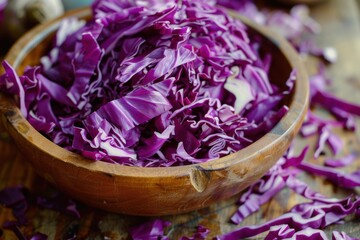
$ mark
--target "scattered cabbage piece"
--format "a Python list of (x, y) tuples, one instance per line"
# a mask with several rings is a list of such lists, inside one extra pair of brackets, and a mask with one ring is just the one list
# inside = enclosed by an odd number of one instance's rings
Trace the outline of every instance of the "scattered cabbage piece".
[(332, 132), (332, 129), (336, 127), (345, 127), (344, 123), (343, 121), (322, 119), (311, 112), (307, 112), (307, 118), (304, 123), (300, 131), (303, 137), (307, 137), (315, 135), (318, 135), (318, 139), (313, 157), (317, 158), (323, 153), (326, 145), (329, 146), (334, 155), (338, 154), (344, 147), (344, 143), (342, 139), (338, 136)]
[(328, 92), (318, 91), (313, 98), (312, 103), (314, 104), (318, 104), (325, 108), (334, 108), (341, 109), (341, 110), (354, 115), (360, 116), (360, 106), (338, 98), (334, 96), (330, 93)]
[(333, 231), (332, 236), (332, 240), (359, 240), (360, 238), (354, 238), (349, 236), (344, 232)]
[(307, 162), (303, 162), (297, 166), (298, 168), (315, 175), (326, 177), (328, 180), (333, 182), (338, 186), (351, 189), (352, 188), (359, 187), (360, 185), (360, 170), (358, 170), (349, 174), (347, 173), (336, 170), (330, 167), (321, 166), (317, 165)]
[(345, 156), (337, 159), (331, 158), (329, 158), (325, 159), (325, 166), (336, 168), (343, 167), (345, 167), (351, 164), (356, 160), (357, 160), (357, 155), (353, 154), (349, 154)]
[(313, 239), (317, 239), (328, 240), (327, 235), (322, 230), (310, 228), (306, 228), (306, 229), (299, 231), (294, 234), (291, 239), (295, 239), (293, 240), (300, 239), (309, 239), (309, 240)]
[(168, 221), (164, 221), (160, 219), (154, 219), (139, 225), (140, 226), (133, 226), (130, 230), (130, 235), (133, 240), (140, 240), (144, 239), (155, 240), (165, 240), (169, 239), (164, 233), (164, 229), (172, 224)]
[(285, 224), (282, 225), (280, 225), (272, 226), (269, 231), (265, 238), (265, 240), (283, 239), (287, 239), (293, 236), (296, 230), (289, 228), (289, 226)]
[[(307, 229), (322, 229), (331, 224), (338, 222), (348, 215), (357, 212), (360, 205), (360, 199), (357, 197), (350, 197), (328, 203), (315, 201), (308, 203), (302, 203), (295, 206), (287, 213), (283, 215), (257, 226), (245, 226), (226, 234), (217, 237), (217, 239), (241, 239), (255, 236), (270, 230), (272, 226), (282, 225), (286, 224), (290, 228), (294, 229), (296, 234), (307, 234)], [(314, 236), (321, 236), (321, 231), (311, 230), (310, 232), (314, 233)]]
[(262, 178), (253, 184), (244, 192), (242, 194), (238, 203), (239, 206), (235, 214), (231, 217), (231, 221), (236, 224), (238, 224), (243, 221), (246, 217), (260, 209), (260, 206), (267, 202), (281, 190), (286, 186), (287, 178), (297, 174), (297, 172), (287, 168), (296, 165), (303, 160), (307, 151), (307, 147), (299, 156), (295, 157), (291, 157), (287, 154), (281, 158), (279, 160)]
[(32, 236), (31, 236), (30, 240), (47, 240), (48, 238), (48, 236), (42, 233), (37, 232)]

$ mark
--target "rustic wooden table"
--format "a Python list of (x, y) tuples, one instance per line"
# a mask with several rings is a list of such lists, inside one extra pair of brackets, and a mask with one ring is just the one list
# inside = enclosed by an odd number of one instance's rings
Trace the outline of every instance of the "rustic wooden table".
[[(334, 81), (330, 90), (340, 97), (350, 101), (360, 103), (360, 24), (359, 9), (355, 0), (329, 0), (321, 4), (311, 7), (311, 15), (322, 25), (322, 32), (315, 39), (320, 46), (333, 46), (338, 50), (339, 58), (338, 62), (328, 67), (328, 73)], [(64, 239), (75, 234), (78, 239), (128, 239), (128, 228), (150, 218), (135, 217), (109, 213), (98, 210), (79, 204), (81, 218), (79, 219), (50, 210), (42, 209), (32, 205), (27, 215), (30, 220), (29, 225), (22, 229), (28, 236), (37, 231), (47, 234), (50, 239)], [(209, 238), (221, 233), (225, 233), (239, 227), (229, 223), (229, 219), (236, 209), (236, 201), (239, 196), (216, 204), (208, 208), (176, 216), (170, 216), (162, 218), (172, 222), (172, 226), (168, 230), (168, 236), (172, 239), (177, 239), (181, 236), (191, 236), (196, 226), (203, 225), (211, 230)], [(12, 141), (7, 135), (4, 130), (0, 128), (0, 189), (11, 186), (22, 185), (36, 193), (50, 192), (55, 190), (46, 182), (37, 176), (26, 162), (26, 156), (21, 155)], [(249, 225), (258, 224), (277, 217), (288, 210), (297, 203), (304, 202), (303, 198), (286, 189), (284, 189), (269, 202), (261, 207), (260, 211), (247, 218), (241, 225)], [(349, 194), (322, 178), (304, 174), (299, 177), (314, 189), (328, 196), (342, 197)], [(338, 156), (345, 155), (350, 152), (360, 153), (360, 132), (352, 133), (337, 129), (337, 133), (345, 140), (346, 146)], [(354, 237), (360, 237), (360, 219), (350, 216), (343, 225), (334, 225), (327, 228), (326, 232), (337, 230), (344, 231)], [(312, 147), (307, 155), (307, 161), (316, 161), (311, 158), (317, 137), (310, 138), (305, 140), (298, 137), (296, 141), (296, 148), (299, 152), (304, 145), (310, 143)], [(12, 212), (8, 209), (0, 206), (0, 227), (7, 220), (13, 219)], [(4, 230), (0, 239), (17, 239), (12, 232)], [(305, 60), (311, 73), (314, 69), (315, 61), (310, 59)], [(360, 156), (358, 161), (347, 170), (360, 167)], [(321, 157), (318, 161), (322, 161), (324, 157)], [(360, 121), (356, 124), (360, 127)], [(330, 155), (330, 151), (325, 153)]]

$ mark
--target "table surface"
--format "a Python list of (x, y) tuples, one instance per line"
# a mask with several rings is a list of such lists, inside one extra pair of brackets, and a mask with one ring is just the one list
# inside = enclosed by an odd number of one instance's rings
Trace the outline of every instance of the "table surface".
[[(321, 46), (332, 46), (336, 48), (339, 56), (338, 62), (327, 67), (328, 74), (334, 80), (330, 90), (338, 96), (349, 101), (360, 103), (360, 26), (359, 9), (355, 0), (330, 0), (311, 7), (311, 15), (322, 25), (322, 31), (314, 40)], [(81, 215), (80, 219), (53, 211), (31, 206), (27, 215), (30, 221), (28, 225), (21, 230), (30, 235), (34, 232), (41, 232), (47, 234), (50, 239), (62, 239), (76, 234), (79, 239), (129, 239), (127, 228), (151, 218), (135, 217), (109, 213), (78, 204)], [(210, 229), (210, 238), (219, 234), (228, 232), (239, 227), (229, 223), (230, 216), (236, 211), (236, 201), (240, 195), (218, 203), (208, 208), (180, 215), (161, 217), (172, 222), (168, 235), (172, 239), (177, 239), (182, 236), (191, 236), (196, 226), (202, 225)], [(54, 191), (53, 187), (36, 175), (32, 169), (26, 162), (26, 156), (21, 155), (12, 141), (7, 135), (4, 130), (0, 128), (0, 189), (11, 186), (22, 185), (36, 193)], [(285, 188), (270, 201), (262, 206), (259, 211), (244, 220), (241, 226), (258, 224), (274, 218), (284, 213), (297, 203), (302, 203), (304, 199)], [(303, 173), (299, 178), (308, 183), (312, 188), (328, 196), (344, 197), (351, 193), (338, 188), (321, 177), (316, 177)], [(345, 155), (351, 152), (360, 153), (360, 132), (354, 133), (336, 129), (335, 131), (343, 138), (346, 143), (339, 156)], [(336, 230), (346, 231), (352, 237), (360, 237), (360, 219), (350, 216), (343, 225), (335, 225), (328, 227), (325, 231), (330, 235), (331, 231)], [(305, 140), (297, 137), (295, 147), (296, 151), (300, 151), (305, 145), (310, 143), (311, 148), (307, 155), (307, 161), (321, 163), (326, 156), (332, 156), (327, 149), (324, 156), (317, 160), (311, 159), (317, 137), (315, 136)], [(12, 212), (8, 209), (0, 206), (0, 227), (7, 220), (13, 219)], [(305, 62), (310, 73), (314, 71), (316, 64), (316, 60), (307, 58)], [(4, 231), (0, 239), (16, 239), (15, 235), (9, 231)], [(360, 158), (350, 167), (344, 171), (360, 167)], [(358, 129), (360, 126), (360, 121), (357, 121)]]

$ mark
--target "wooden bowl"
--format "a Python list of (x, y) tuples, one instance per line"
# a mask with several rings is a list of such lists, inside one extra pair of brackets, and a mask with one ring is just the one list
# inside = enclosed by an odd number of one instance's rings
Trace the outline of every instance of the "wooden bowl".
[[(272, 52), (274, 61), (271, 69), (270, 78), (280, 86), (284, 86), (291, 70), (296, 68), (297, 74), (296, 85), (292, 94), (286, 101), (290, 108), (289, 112), (271, 131), (254, 143), (242, 150), (222, 158), (204, 163), (178, 167), (152, 168), (131, 167), (90, 160), (60, 147), (50, 141), (33, 128), (21, 114), (13, 98), (5, 95), (0, 95), (0, 106), (3, 123), (25, 157), (39, 175), (70, 196), (88, 205), (114, 212), (144, 216), (177, 214), (203, 208), (219, 201), (233, 196), (263, 176), (274, 163), (281, 157), (300, 128), (308, 107), (308, 80), (303, 64), (295, 51), (287, 41), (263, 27), (256, 25), (248, 20), (242, 19), (250, 28), (264, 36), (264, 51)], [(37, 27), (29, 32), (16, 43), (7, 54), (6, 59), (16, 70), (20, 75), (27, 65), (38, 64), (40, 57), (46, 53), (53, 34), (59, 28), (60, 18)], [(63, 18), (73, 16), (87, 19), (92, 15), (88, 8), (68, 12)]]

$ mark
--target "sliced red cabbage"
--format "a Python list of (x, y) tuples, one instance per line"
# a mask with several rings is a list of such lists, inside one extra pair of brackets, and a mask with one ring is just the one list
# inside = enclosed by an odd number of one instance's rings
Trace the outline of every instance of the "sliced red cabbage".
[[(349, 197), (344, 199), (335, 201), (331, 203), (324, 203), (315, 201), (308, 203), (302, 203), (297, 205), (288, 212), (283, 215), (257, 226), (248, 226), (242, 227), (232, 232), (217, 237), (217, 239), (239, 239), (252, 237), (264, 232), (269, 231), (272, 226), (282, 225), (286, 224), (296, 232), (302, 234), (301, 231), (305, 230), (303, 233), (307, 233), (305, 229), (311, 228), (314, 229), (322, 229), (331, 224), (338, 222), (348, 215), (357, 212), (360, 205), (360, 199), (357, 197)], [(316, 232), (315, 237), (322, 233)]]
[(1, 80), (0, 87), (3, 88), (5, 87), (6, 91), (11, 94), (15, 94), (19, 96), (20, 106), (20, 110), (24, 117), (27, 117), (28, 112), (25, 95), (25, 92), (20, 79), (19, 77), (13, 68), (5, 61), (4, 61), (2, 65), (7, 75), (3, 75), (0, 79)]
[(319, 137), (314, 155), (315, 158), (318, 158), (324, 150), (325, 146), (325, 144), (327, 144), (335, 155), (339, 153), (343, 148), (344, 144), (343, 140), (338, 136), (331, 132), (329, 125), (326, 125), (322, 127), (319, 127)]
[(339, 153), (344, 147), (344, 143), (342, 139), (338, 136), (332, 132), (332, 128), (337, 127), (346, 127), (342, 122), (335, 120), (331, 120), (323, 119), (317, 116), (310, 112), (308, 112), (307, 117), (300, 131), (303, 137), (307, 137), (312, 136), (317, 134), (319, 135), (314, 154), (314, 157), (317, 158), (322, 154), (326, 145), (329, 146), (332, 151), (335, 155)]
[(290, 229), (288, 225), (284, 224), (282, 225), (280, 225), (272, 226), (269, 231), (264, 240), (284, 239), (288, 239), (294, 235), (295, 231), (295, 230), (291, 228)]
[[(248, 191), (243, 194), (240, 203), (249, 203), (241, 205), (243, 210), (238, 210), (238, 221), (257, 210), (262, 203), (269, 199), (285, 185), (297, 193), (312, 201), (311, 202), (297, 205), (288, 213), (269, 222), (256, 227), (244, 227), (219, 239), (230, 239), (247, 236), (255, 236), (260, 233), (270, 230), (266, 239), (282, 238), (327, 239), (323, 231), (311, 227), (321, 228), (338, 221), (352, 212), (359, 214), (359, 199), (350, 197), (342, 200), (328, 198), (312, 190), (303, 182), (295, 178), (297, 171), (288, 167), (296, 166), (314, 173), (329, 177), (335, 177), (336, 181), (345, 182), (343, 174), (337, 171), (333, 172), (328, 168), (301, 163), (306, 153), (306, 148), (299, 157), (283, 158), (265, 177), (254, 184), (261, 187), (250, 187)], [(96, 113), (86, 121), (87, 126), (81, 129), (77, 129), (79, 135), (84, 134), (83, 141), (79, 148), (86, 154), (91, 155), (93, 159), (115, 162), (102, 151), (96, 152), (83, 146), (96, 144), (96, 135), (101, 142), (101, 134), (112, 132), (112, 138), (111, 143), (134, 144), (140, 137), (144, 139), (145, 145), (138, 149), (144, 149), (143, 157), (157, 152), (159, 159), (167, 159), (159, 150), (169, 137), (176, 127), (176, 123), (171, 124), (170, 115), (165, 112), (155, 117), (151, 120), (157, 128), (147, 136), (140, 136), (138, 131), (124, 132), (114, 128), (113, 124), (107, 120), (99, 119)], [(338, 138), (330, 131), (332, 127), (340, 126), (353, 131), (355, 127), (353, 116), (356, 106), (335, 98), (330, 95), (324, 94), (327, 82), (322, 72), (317, 77), (313, 77), (311, 83), (311, 95), (314, 102), (326, 108), (336, 117), (336, 121), (323, 120), (311, 114), (302, 130), (303, 135), (308, 136), (319, 133), (326, 136), (320, 136), (318, 155), (326, 144), (330, 146), (334, 153), (338, 153), (342, 146)], [(302, 6), (294, 9), (290, 16), (283, 13), (274, 14), (268, 22), (281, 27), (280, 32), (289, 27), (286, 21), (291, 22), (299, 20), (300, 23), (293, 24), (287, 33), (289, 38), (298, 36), (304, 31), (318, 31), (317, 24), (307, 17), (306, 9)], [(106, 1), (96, 1), (93, 6), (97, 14), (103, 18), (102, 24), (111, 24), (116, 20), (128, 18), (132, 14), (128, 10), (124, 11), (123, 8), (134, 7), (133, 13), (138, 13), (144, 10), (134, 5), (133, 1)], [(28, 112), (31, 119), (43, 131), (59, 139), (59, 134), (54, 126), (61, 126), (63, 132), (69, 134), (72, 124), (80, 124), (68, 115), (61, 117), (59, 121), (52, 113), (52, 109), (48, 107), (50, 114), (46, 116), (38, 115), (38, 110)], [(130, 80), (118, 77), (120, 69), (108, 72), (115, 64), (111, 55), (102, 65), (97, 65), (95, 71), (97, 75), (92, 84), (93, 89), (88, 89), (86, 96), (91, 92), (100, 97), (117, 94), (111, 89), (111, 83), (106, 81), (107, 93), (99, 87), (100, 78), (112, 76), (125, 82)], [(142, 238), (167, 239), (164, 235), (164, 228), (170, 224), (160, 220), (154, 220), (134, 230), (136, 236)], [(219, 0), (219, 4), (227, 5), (251, 15), (256, 21), (265, 23), (270, 15), (259, 11), (251, 1), (235, 1)], [(70, 42), (76, 42), (73, 32), (77, 31), (81, 23), (72, 23), (73, 31), (62, 35), (67, 35), (70, 40), (65, 45), (64, 49), (57, 48), (49, 56), (43, 65), (50, 66), (60, 59), (66, 59), (66, 55), (73, 57)], [(45, 87), (49, 84), (46, 80), (51, 76), (57, 75), (65, 66), (54, 69), (47, 68), (44, 75), (37, 73), (37, 69), (27, 71), (25, 77), (12, 78), (18, 82), (27, 82), (28, 86), (37, 86), (37, 78), (44, 79)], [(204, 140), (211, 148), (211, 156), (219, 157), (218, 153), (222, 151), (222, 146), (227, 146), (227, 141), (233, 141), (228, 136), (218, 133), (206, 136)], [(200, 121), (189, 121), (189, 126), (186, 136), (191, 136), (193, 130), (201, 126), (204, 131), (201, 136), (220, 128), (218, 123), (206, 118)], [(217, 68), (215, 58), (210, 58), (211, 49), (215, 46), (213, 41), (200, 36), (198, 39), (190, 39), (193, 46), (206, 43), (205, 47), (199, 49), (198, 56), (207, 56), (207, 61)], [(120, 52), (120, 59), (125, 62), (130, 62), (124, 57), (129, 56), (135, 57), (145, 40), (140, 38), (130, 39), (123, 40), (128, 52)], [(323, 57), (330, 62), (335, 60), (334, 53), (305, 44), (297, 46), (300, 51)], [(224, 123), (228, 120), (239, 120), (231, 107), (220, 107), (218, 116)], [(194, 99), (191, 95), (186, 96), (182, 90), (173, 95), (177, 102), (185, 106), (190, 104)], [(196, 152), (196, 148), (192, 150), (181, 141), (177, 147), (177, 156), (184, 158), (191, 158), (188, 152)], [(163, 69), (146, 72), (140, 80), (144, 82), (152, 81), (154, 77), (162, 75)], [(215, 96), (221, 100), (224, 96), (217, 85), (208, 87), (209, 92), (202, 92), (211, 97)], [(29, 87), (24, 94), (30, 100), (22, 105), (30, 109), (30, 103), (37, 97), (33, 87)], [(10, 82), (4, 75), (0, 83), (14, 93), (19, 94), (20, 90)], [(167, 23), (160, 23), (155, 26), (166, 34), (176, 34)], [(92, 27), (86, 26), (92, 34), (96, 40), (101, 32), (102, 26), (98, 24)], [(166, 96), (173, 93), (173, 86), (152, 89)], [(341, 232), (333, 231), (333, 239), (354, 239)], [(184, 27), (178, 31), (185, 35), (181, 40), (170, 44), (177, 46), (186, 40), (188, 28)], [(253, 100), (246, 100), (241, 104), (233, 103), (236, 113)], [(209, 79), (212, 73), (210, 67), (206, 67), (199, 76)], [(193, 237), (205, 237), (208, 232), (205, 228), (198, 228), (198, 232)], [(350, 178), (353, 185), (358, 185), (356, 179), (360, 176), (360, 172), (354, 172)], [(88, 116), (90, 107), (86, 105), (80, 106), (87, 110), (74, 115)], [(48, 90), (47, 96), (57, 96), (50, 90), (54, 87), (62, 91), (61, 87), (53, 84)], [(42, 106), (50, 106), (49, 97), (41, 97)], [(250, 144), (251, 140), (239, 134), (238, 138)], [(209, 108), (204, 116), (212, 116), (214, 110)], [(149, 165), (156, 165), (156, 159), (149, 158)], [(264, 85), (260, 85), (262, 91), (273, 91)], [(335, 103), (336, 107), (332, 106), (326, 106), (322, 101)], [(95, 137), (93, 142), (85, 137), (87, 133)], [(263, 68), (266, 73), (268, 67), (264, 58), (263, 63)], [(339, 161), (346, 165), (353, 160), (349, 159)], [(235, 73), (228, 69), (225, 76), (231, 76)], [(108, 11), (113, 12), (119, 12), (105, 18)], [(262, 119), (252, 112), (252, 119)], [(200, 102), (191, 106), (201, 107), (204, 102)], [(60, 102), (69, 103), (68, 100), (59, 98)], [(151, 141), (155, 141), (154, 148), (149, 147)], [(174, 78), (178, 78), (183, 73), (177, 72)], [(261, 78), (252, 71), (252, 76), (256, 76), (256, 80)], [(159, 43), (164, 39), (154, 39), (153, 41)], [(143, 61), (141, 57), (136, 59), (137, 63)], [(334, 165), (338, 165), (335, 161), (327, 161)], [(163, 163), (169, 167), (173, 163)], [(190, 108), (183, 108), (184, 113)], [(243, 50), (250, 56), (251, 52)], [(157, 60), (153, 58), (154, 67)], [(64, 42), (58, 40), (60, 46)], [(131, 69), (123, 68), (131, 73)], [(236, 92), (228, 91), (236, 96)], [(113, 43), (108, 41), (109, 47)], [(220, 29), (224, 26), (215, 26)], [(44, 120), (51, 119), (50, 123)], [(85, 103), (90, 102), (85, 98)], [(81, 133), (86, 128), (86, 133)], [(185, 137), (177, 137), (181, 140)], [(250, 202), (249, 199), (257, 199)], [(250, 127), (255, 125), (245, 125)], [(58, 141), (65, 142), (69, 140)]]
[[(236, 213), (231, 217), (231, 221), (236, 224), (238, 224), (251, 214), (255, 212), (259, 209), (261, 205), (267, 202), (275, 195), (285, 186), (285, 182), (281, 176), (270, 176), (269, 179), (264, 178), (259, 181), (257, 185), (253, 185), (247, 190), (248, 194), (244, 193), (240, 200), (239, 206)], [(256, 187), (260, 189), (255, 191)]]
[(349, 174), (334, 169), (330, 167), (321, 166), (317, 165), (307, 162), (302, 162), (297, 166), (298, 168), (315, 175), (323, 176), (334, 183), (338, 186), (340, 186), (344, 188), (352, 188), (359, 187), (360, 185), (360, 170), (358, 170)]
[(311, 104), (314, 97), (318, 91), (326, 91), (328, 85), (329, 86), (331, 83), (331, 79), (327, 76), (326, 72), (326, 68), (324, 64), (318, 64), (317, 68), (317, 72), (309, 77), (310, 79), (310, 102)]
[(165, 240), (169, 239), (164, 233), (164, 229), (167, 227), (171, 225), (171, 223), (170, 222), (159, 219), (155, 219), (141, 224), (137, 226), (133, 226), (130, 230), (130, 235), (133, 240), (140, 240), (144, 239), (155, 240)]
[(333, 231), (332, 236), (332, 240), (359, 240), (360, 238), (354, 238), (349, 236), (344, 232)]
[(320, 31), (320, 27), (317, 22), (314, 21), (309, 15), (309, 8), (304, 5), (297, 5), (290, 10), (290, 14), (284, 13), (286, 12), (277, 11), (273, 13), (267, 18), (266, 25), (278, 32), (283, 36), (289, 39), (294, 39), (298, 38), (305, 32), (317, 33)]
[(354, 115), (351, 114), (341, 109), (334, 107), (330, 109), (330, 111), (336, 118), (340, 122), (341, 122), (344, 128), (344, 129), (355, 132), (354, 131), (356, 130), (356, 124), (355, 120)]
[(318, 158), (323, 151), (326, 143), (328, 140), (330, 135), (330, 131), (328, 127), (326, 126), (319, 128), (320, 131), (319, 136), (319, 138), (316, 147), (316, 149), (314, 153), (314, 157), (317, 158)]
[(340, 99), (332, 95), (331, 93), (322, 91), (318, 91), (314, 96), (312, 102), (314, 104), (318, 104), (325, 108), (337, 108), (354, 115), (360, 116), (360, 106), (356, 104)]
[(48, 238), (48, 236), (42, 233), (37, 232), (32, 236), (31, 236), (30, 240), (47, 240)]
[(341, 126), (348, 130), (354, 131), (356, 127), (355, 121), (353, 115), (359, 116), (360, 111), (360, 107), (359, 105), (342, 100), (334, 96), (330, 93), (326, 91), (326, 86), (329, 85), (330, 81), (325, 72), (325, 67), (321, 64), (318, 69), (318, 73), (310, 77), (310, 87), (311, 105), (318, 105), (329, 111), (338, 120), (331, 123), (328, 121), (323, 123), (329, 123), (329, 125), (337, 126)]
[(281, 226), (276, 226), (271, 228), (268, 234), (265, 238), (266, 240), (283, 239), (304, 239), (302, 240), (308, 239), (310, 240), (315, 239), (328, 240), (328, 238), (324, 231), (317, 229), (307, 228), (303, 230), (296, 232), (287, 225), (279, 225)]
[[(307, 228), (303, 230), (296, 232), (295, 229), (291, 228), (287, 224), (284, 224), (280, 225), (272, 226), (268, 232), (264, 239), (266, 240), (283, 239), (317, 239), (328, 240), (328, 238), (324, 231), (323, 231), (319, 229)], [(355, 238), (351, 237), (345, 233), (343, 232), (333, 231), (332, 234), (332, 240), (357, 240), (360, 238)], [(226, 238), (217, 237), (216, 239), (226, 239)], [(203, 238), (195, 238), (198, 239), (205, 239)], [(261, 234), (260, 231), (257, 235)], [(181, 238), (184, 239), (190, 239), (188, 238)], [(231, 235), (230, 237), (228, 239), (231, 239)]]
[(325, 159), (325, 166), (336, 168), (343, 167), (345, 167), (351, 164), (356, 160), (357, 160), (357, 155), (353, 154), (350, 154), (343, 157), (337, 159), (331, 158), (329, 158)]
[(312, 42), (307, 40), (306, 34), (313, 34), (319, 33), (321, 28), (317, 22), (309, 16), (309, 7), (302, 5), (297, 5), (292, 8), (289, 13), (280, 10), (274, 11), (269, 11), (266, 9), (259, 9), (254, 3), (254, 1), (248, 0), (233, 1), (227, 0), (216, 0), (217, 4), (239, 12), (261, 25), (266, 25), (286, 38), (298, 49), (300, 53), (313, 55), (324, 58), (325, 61), (332, 62), (336, 61), (337, 57), (336, 51), (330, 47), (322, 49), (318, 47)]
[(74, 78), (73, 82), (71, 86), (67, 91), (66, 96), (71, 102), (75, 106), (81, 110), (85, 105), (92, 104), (88, 102), (89, 98), (83, 93), (89, 93), (86, 89), (89, 89), (91, 77), (95, 74), (100, 60), (102, 56), (102, 51), (96, 39), (91, 32), (84, 32), (81, 36), (81, 45), (79, 42), (79, 46), (73, 59), (72, 60)]
[(238, 202), (239, 206), (235, 214), (231, 217), (231, 221), (236, 224), (238, 224), (243, 221), (246, 217), (259, 210), (260, 206), (267, 202), (281, 190), (286, 186), (287, 179), (291, 176), (296, 175), (297, 172), (287, 168), (291, 167), (296, 165), (303, 160), (307, 151), (307, 147), (299, 156), (294, 157), (290, 157), (286, 155), (279, 160), (262, 178), (250, 186), (246, 191), (242, 193), (241, 197)]
[(328, 238), (324, 231), (317, 229), (310, 228), (306, 228), (306, 229), (296, 232), (292, 237), (292, 239), (309, 239), (307, 240), (315, 239), (328, 240)]

